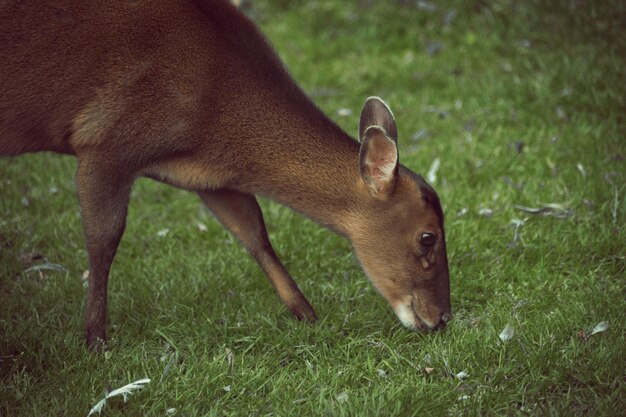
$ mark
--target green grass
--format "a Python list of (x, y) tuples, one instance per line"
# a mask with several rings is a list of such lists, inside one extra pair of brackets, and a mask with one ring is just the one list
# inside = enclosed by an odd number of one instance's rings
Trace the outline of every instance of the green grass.
[[(625, 5), (621, 2), (513, 2), (509, 1), (437, 2), (432, 12), (412, 1), (335, 2), (267, 0), (243, 4), (262, 27), (300, 84), (330, 116), (350, 133), (355, 133), (361, 104), (368, 95), (383, 96), (395, 112), (399, 129), (402, 163), (425, 175), (435, 158), (442, 160), (435, 184), (443, 203), (446, 219), (454, 319), (443, 333), (415, 334), (401, 327), (387, 303), (369, 285), (345, 241), (274, 202), (262, 201), (270, 236), (277, 250), (322, 320), (312, 326), (294, 321), (244, 250), (208, 215), (195, 195), (141, 179), (134, 188), (127, 229), (111, 273), (109, 305), (110, 350), (104, 355), (89, 354), (83, 346), (83, 273), (88, 267), (73, 180), (76, 160), (47, 153), (0, 160), (0, 416), (84, 416), (106, 391), (148, 376), (153, 382), (125, 402), (111, 399), (102, 415), (198, 416), (249, 415), (407, 416), (412, 415), (621, 415), (626, 408), (625, 272), (626, 268), (626, 83), (624, 27)], [(568, 209), (565, 219), (522, 212), (513, 205), (536, 207), (555, 202)], [(32, 252), (68, 271), (26, 272), (27, 268), (43, 261), (28, 258)], [(586, 337), (582, 334), (603, 320), (609, 323), (609, 330)], [(508, 323), (516, 331), (506, 344), (497, 336)], [(512, 219), (524, 220), (515, 245)], [(336, 115), (343, 108), (353, 110), (350, 116)], [(469, 375), (462, 380), (454, 376), (463, 370)], [(200, 232), (196, 224), (204, 223), (209, 231)], [(478, 214), (488, 207), (491, 217)]]

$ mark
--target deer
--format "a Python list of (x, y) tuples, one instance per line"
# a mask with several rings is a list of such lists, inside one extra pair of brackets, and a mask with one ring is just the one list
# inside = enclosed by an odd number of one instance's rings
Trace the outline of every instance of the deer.
[(390, 305), (402, 324), (410, 329), (428, 331), (444, 328), (451, 318), (449, 275), (442, 207), (437, 193), (423, 178), (399, 163), (398, 131), (392, 111), (384, 101), (374, 95), (365, 101), (359, 121), (357, 142), (330, 119), (302, 92), (256, 24), (226, 0), (190, 0), (120, 1), (27, 0), (2, 2), (0, 11), (0, 155), (7, 157), (42, 151), (74, 155), (77, 159), (76, 186), (89, 262), (89, 273), (85, 304), (85, 336), (87, 347), (95, 351), (106, 345), (107, 291), (109, 272), (125, 227), (131, 187), (137, 178), (144, 177), (196, 193), (219, 222), (235, 236), (267, 276), (281, 301), (297, 319), (315, 323), (317, 315), (273, 250), (256, 195), (283, 204), (348, 239), (367, 278)]

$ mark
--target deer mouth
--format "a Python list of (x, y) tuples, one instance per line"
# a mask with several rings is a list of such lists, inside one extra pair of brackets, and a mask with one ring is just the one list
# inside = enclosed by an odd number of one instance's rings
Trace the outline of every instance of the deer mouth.
[(411, 296), (410, 299), (402, 303), (398, 303), (394, 308), (395, 311), (398, 318), (404, 326), (410, 329), (415, 330), (433, 330), (434, 326), (431, 325), (418, 314), (416, 307), (415, 299)]
[(411, 301), (411, 309), (413, 312), (416, 322), (419, 324), (419, 328), (425, 330), (433, 331), (436, 327), (436, 326), (430, 324), (421, 317), (417, 311), (415, 300), (412, 296)]

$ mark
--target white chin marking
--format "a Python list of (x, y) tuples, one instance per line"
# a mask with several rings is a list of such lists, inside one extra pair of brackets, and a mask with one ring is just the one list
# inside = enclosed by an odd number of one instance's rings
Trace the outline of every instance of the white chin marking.
[(418, 328), (415, 315), (410, 303), (406, 304), (397, 304), (394, 309), (398, 318), (405, 327), (409, 328), (414, 330)]

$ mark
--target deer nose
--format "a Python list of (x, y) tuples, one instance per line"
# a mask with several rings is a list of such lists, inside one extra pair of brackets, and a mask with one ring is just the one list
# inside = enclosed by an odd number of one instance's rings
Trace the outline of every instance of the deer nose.
[(452, 318), (450, 313), (444, 313), (441, 318), (441, 322), (444, 322), (442, 323), (447, 324), (451, 319)]
[(444, 329), (446, 325), (451, 319), (451, 314), (449, 313), (444, 313), (441, 317), (439, 323), (435, 326), (433, 330), (440, 330)]

